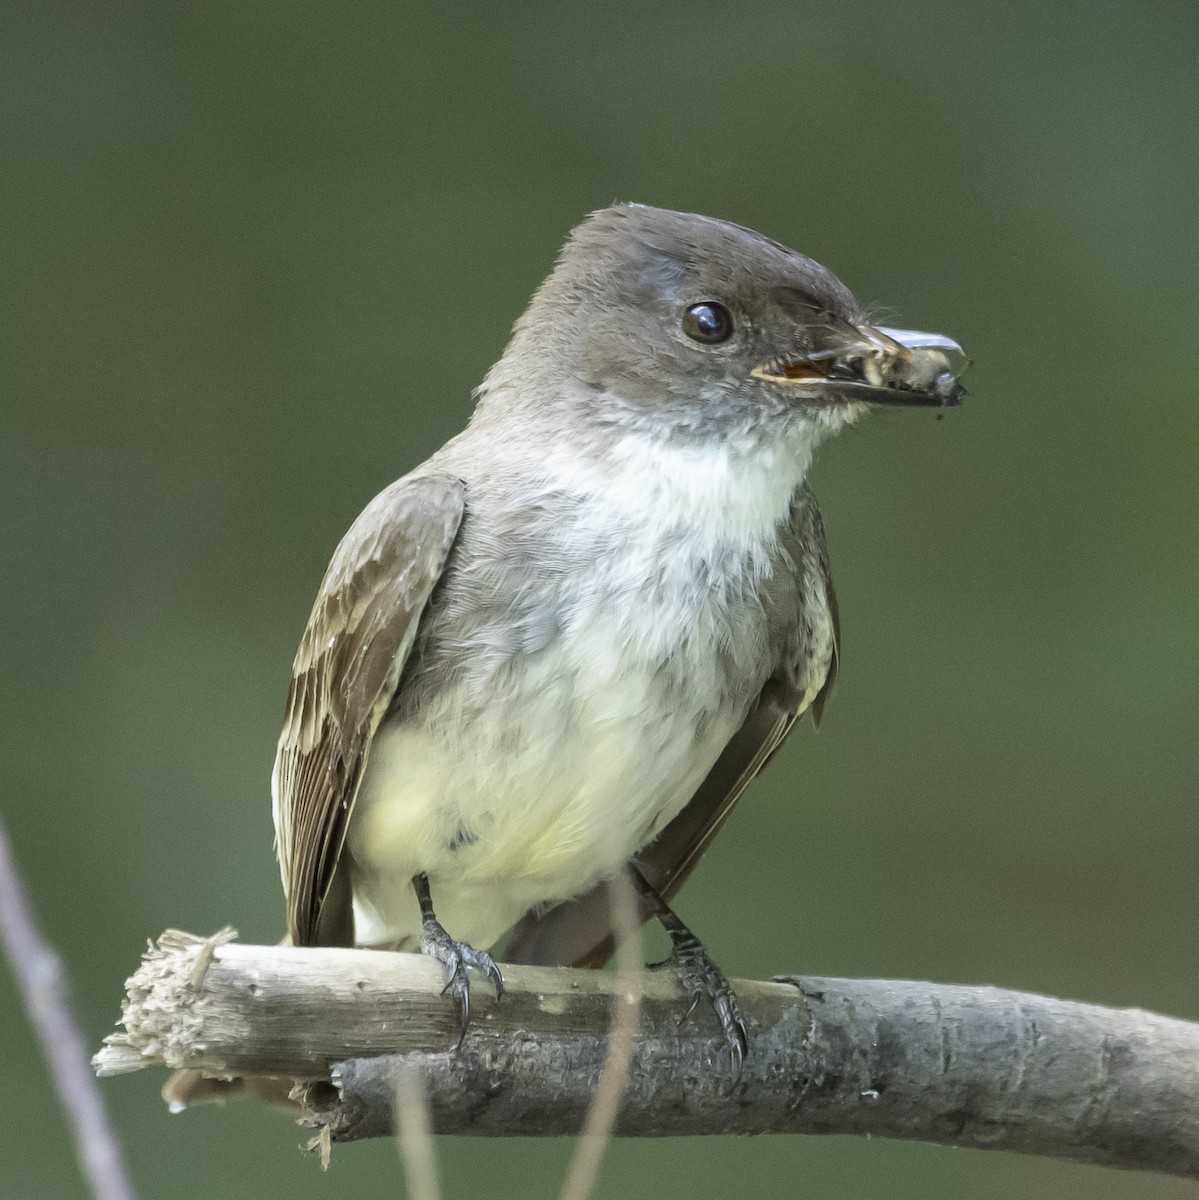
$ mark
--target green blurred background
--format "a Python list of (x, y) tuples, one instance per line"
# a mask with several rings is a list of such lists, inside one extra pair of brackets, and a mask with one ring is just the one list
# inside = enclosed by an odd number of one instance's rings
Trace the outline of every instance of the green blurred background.
[[(283, 924), (269, 819), (268, 778), (292, 653), (329, 552), (365, 500), (463, 426), (477, 385), (572, 223), (617, 198), (699, 211), (750, 224), (819, 258), (901, 324), (953, 333), (973, 357), (970, 402), (940, 423), (924, 412), (881, 413), (825, 450), (816, 469), (844, 616), (843, 674), (822, 732), (805, 727), (743, 805), (678, 905), (731, 975), (792, 971), (991, 983), (1199, 1018), (1195, 709), (1199, 702), (1195, 478), (1199, 21), (1194, 4), (860, 3), (459, 6), (115, 3), (8, 6), (0, 54), (4, 402), (1, 448), (3, 812), (47, 930), (65, 955), (91, 1042), (107, 1032), (143, 941), (170, 924), (205, 933), (231, 921), (246, 939), (273, 940)], [(1163, 1197), (1194, 1194), (1180, 1183), (1027, 1159), (876, 1141), (783, 1137), (616, 1144), (604, 1166), (599, 1196)], [(401, 1195), (402, 1176), (391, 1144), (343, 1148), (323, 1177), (287, 1121), (248, 1105), (168, 1117), (153, 1072), (103, 1084), (144, 1197)], [(0, 971), (7, 1085), (0, 1094), (5, 1197), (81, 1196), (56, 1105), (6, 971)], [(555, 1196), (570, 1143), (442, 1141), (446, 1195)]]

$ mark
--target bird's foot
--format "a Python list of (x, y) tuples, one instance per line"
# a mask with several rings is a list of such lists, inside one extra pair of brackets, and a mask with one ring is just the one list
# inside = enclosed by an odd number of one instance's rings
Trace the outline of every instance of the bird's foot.
[(470, 984), (468, 968), (475, 967), (493, 981), (497, 1000), (503, 995), (503, 977), (492, 956), (485, 951), (477, 951), (467, 943), (453, 939), (436, 919), (423, 921), (420, 942), (421, 951), (440, 962), (445, 968), (446, 982), (441, 994), (449, 992), (457, 1003), (460, 1013), (460, 1034), (455, 1048), (460, 1047), (469, 1024), (470, 1010)]
[(682, 990), (690, 999), (690, 1003), (679, 1024), (690, 1018), (701, 999), (708, 999), (719, 1022), (732, 1059), (734, 1084), (739, 1083), (748, 1046), (747, 1030), (734, 992), (726, 977), (699, 940), (681, 922), (679, 928), (670, 930), (673, 946), (672, 955), (660, 965), (672, 969)]

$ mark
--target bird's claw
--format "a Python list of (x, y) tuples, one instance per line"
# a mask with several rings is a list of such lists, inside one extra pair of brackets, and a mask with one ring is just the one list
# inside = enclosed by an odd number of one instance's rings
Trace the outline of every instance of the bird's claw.
[(697, 939), (692, 937), (686, 941), (677, 942), (669, 961), (682, 989), (691, 1001), (679, 1021), (680, 1026), (691, 1017), (701, 999), (708, 998), (718, 1020), (732, 1059), (734, 1087), (740, 1080), (745, 1057), (748, 1049), (748, 1032), (734, 992), (726, 977)]
[(497, 1001), (503, 995), (503, 976), (489, 952), (476, 950), (468, 944), (451, 938), (439, 922), (432, 920), (424, 923), (420, 940), (421, 951), (441, 962), (445, 969), (446, 981), (441, 994), (450, 993), (459, 1008), (460, 1016), (460, 1030), (455, 1050), (461, 1046), (469, 1025), (470, 1011), (470, 984), (468, 968), (473, 967), (481, 971), (494, 983)]

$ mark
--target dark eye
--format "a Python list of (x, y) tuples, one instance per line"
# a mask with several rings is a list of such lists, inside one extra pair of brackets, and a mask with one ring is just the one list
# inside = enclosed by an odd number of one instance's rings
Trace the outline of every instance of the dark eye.
[(732, 317), (726, 308), (718, 302), (710, 301), (693, 305), (685, 311), (682, 322), (682, 328), (686, 335), (696, 341), (705, 344), (715, 344), (724, 342), (732, 335), (733, 329)]

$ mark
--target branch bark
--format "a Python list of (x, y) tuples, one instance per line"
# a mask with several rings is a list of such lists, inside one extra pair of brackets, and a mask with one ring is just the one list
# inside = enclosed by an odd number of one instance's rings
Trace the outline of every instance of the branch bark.
[[(702, 1007), (680, 1025), (686, 1005), (669, 974), (648, 972), (642, 977), (641, 1021), (615, 1132), (627, 1136), (786, 1132), (867, 1134), (1021, 1152), (1199, 1178), (1199, 1025), (1138, 1010), (1116, 1010), (993, 988), (800, 977), (734, 983), (751, 1036), (744, 1074), (736, 1084), (715, 1021)], [(606, 1053), (612, 998), (621, 981), (610, 973), (508, 966), (502, 1003), (482, 983), (474, 989), (471, 1030), (456, 1054), (457, 1016), (437, 964), (421, 956), (361, 950), (231, 945), (232, 930), (207, 940), (168, 930), (129, 982), (121, 1033), (111, 1035), (93, 1063), (102, 1076), (162, 1063), (227, 1077), (264, 1075), (335, 1084), (310, 1089), (303, 1122), (340, 1141), (392, 1134), (396, 1071), (419, 1069), (425, 1077), (433, 1131), (503, 1137), (574, 1134), (583, 1122)]]

